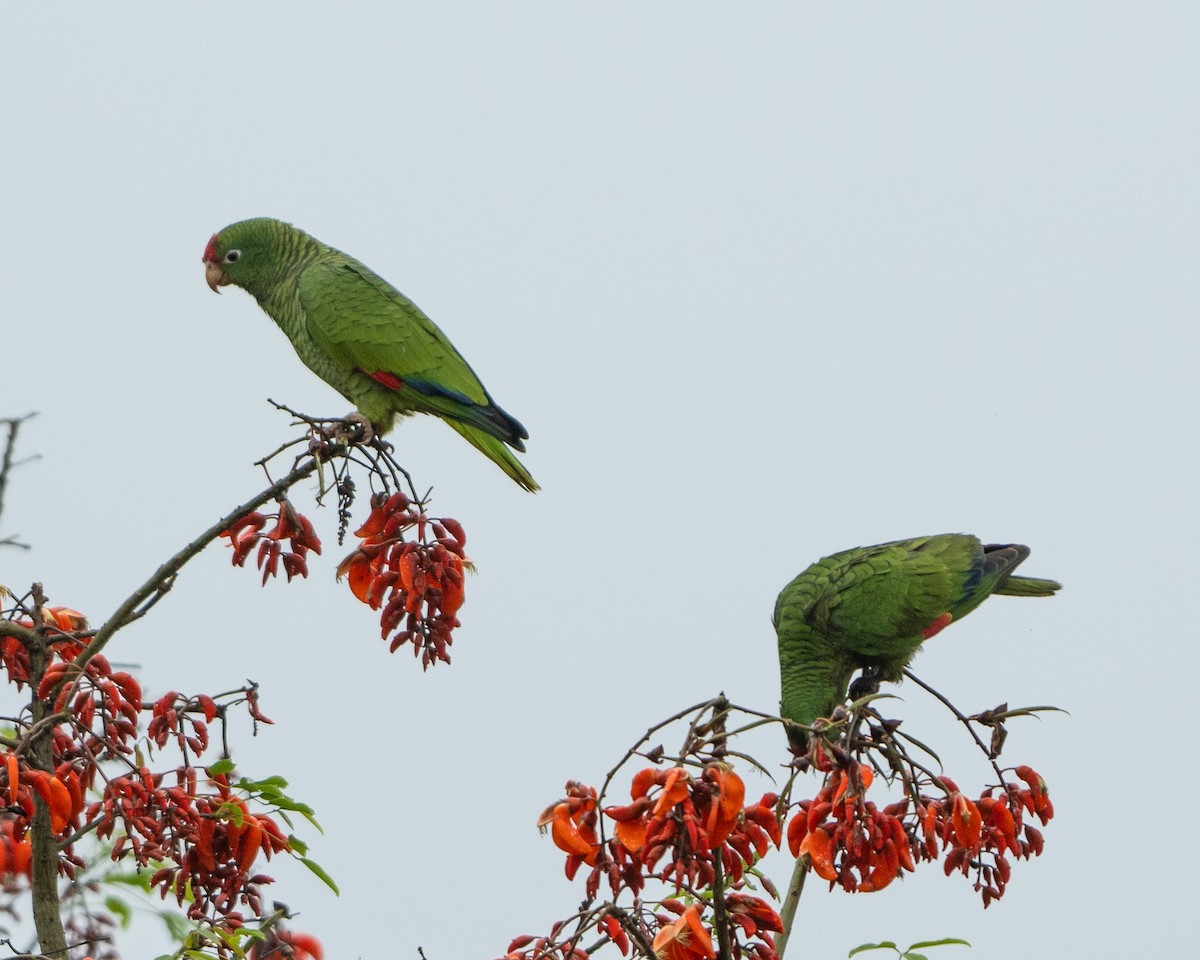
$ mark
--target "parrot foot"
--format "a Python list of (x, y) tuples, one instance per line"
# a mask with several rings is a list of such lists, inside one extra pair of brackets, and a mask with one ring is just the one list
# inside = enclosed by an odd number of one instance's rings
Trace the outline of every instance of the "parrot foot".
[(852, 701), (856, 701), (865, 697), (872, 696), (879, 691), (882, 677), (878, 667), (865, 667), (859, 677), (854, 680), (849, 689), (849, 696)]
[(330, 438), (349, 445), (367, 445), (373, 443), (377, 437), (375, 431), (369, 420), (358, 411), (353, 411), (339, 421), (335, 421), (327, 428)]

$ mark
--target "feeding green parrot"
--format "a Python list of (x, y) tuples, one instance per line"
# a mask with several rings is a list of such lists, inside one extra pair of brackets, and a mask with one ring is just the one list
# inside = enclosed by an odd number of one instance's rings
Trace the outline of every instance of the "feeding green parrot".
[(420, 412), (440, 417), (526, 490), (535, 491), (539, 486), (509, 448), (524, 452), (527, 430), (494, 402), (472, 369), (441, 330), (409, 299), (360, 262), (284, 222), (267, 217), (233, 223), (212, 236), (203, 254), (206, 280), (213, 292), (230, 283), (246, 290), (285, 333), (304, 364), (355, 405), (368, 434), (390, 431), (397, 417)]
[[(983, 545), (977, 537), (961, 534), (944, 534), (845, 550), (815, 562), (786, 586), (777, 599), (774, 615), (781, 672), (781, 716), (805, 726), (827, 716), (846, 699), (848, 682), (855, 670), (871, 668), (879, 679), (897, 683), (923, 642), (953, 622), (969, 613), (992, 594), (1015, 596), (1050, 596), (1062, 586), (1055, 581), (1013, 576), (1014, 569), (1031, 553), (1028, 547), (1019, 544)], [(788, 728), (789, 739), (796, 750), (807, 748), (806, 732)]]

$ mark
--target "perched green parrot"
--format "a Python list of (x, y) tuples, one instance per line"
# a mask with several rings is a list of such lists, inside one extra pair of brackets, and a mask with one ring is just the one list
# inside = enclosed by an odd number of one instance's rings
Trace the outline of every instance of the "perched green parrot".
[[(802, 572), (782, 590), (775, 605), (774, 620), (778, 638), (782, 694), (780, 715), (804, 726), (829, 713), (846, 699), (848, 682), (855, 670), (870, 669), (876, 678), (896, 683), (922, 643), (952, 622), (965, 616), (992, 594), (1015, 596), (1049, 596), (1061, 588), (1056, 581), (1012, 576), (1015, 569), (1031, 552), (1020, 544), (982, 544), (977, 537), (961, 534), (943, 534), (847, 550), (821, 559)], [(805, 732), (788, 728), (789, 739), (799, 751), (808, 745)]]
[(419, 412), (440, 417), (526, 490), (537, 491), (538, 485), (508, 447), (524, 452), (527, 430), (494, 402), (470, 366), (441, 331), (413, 302), (360, 262), (284, 222), (269, 218), (255, 218), (231, 224), (212, 236), (203, 254), (207, 284), (216, 292), (229, 283), (245, 289), (286, 334), (303, 363), (356, 406), (364, 424), (380, 435), (391, 429), (397, 417)]

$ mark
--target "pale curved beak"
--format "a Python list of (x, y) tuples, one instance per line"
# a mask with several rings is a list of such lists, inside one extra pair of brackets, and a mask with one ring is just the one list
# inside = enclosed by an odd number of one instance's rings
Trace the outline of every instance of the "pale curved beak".
[(219, 287), (231, 284), (231, 282), (228, 276), (222, 268), (216, 263), (212, 261), (205, 261), (205, 279), (207, 284), (213, 292), (220, 293)]

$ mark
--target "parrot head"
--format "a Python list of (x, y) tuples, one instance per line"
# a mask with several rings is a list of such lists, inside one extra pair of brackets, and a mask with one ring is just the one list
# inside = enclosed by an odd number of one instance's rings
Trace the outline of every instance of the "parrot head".
[(232, 284), (249, 289), (253, 287), (256, 281), (268, 277), (276, 260), (270, 242), (272, 234), (267, 225), (278, 223), (263, 217), (230, 224), (211, 237), (203, 254), (206, 283), (215, 292), (220, 292), (220, 287)]

